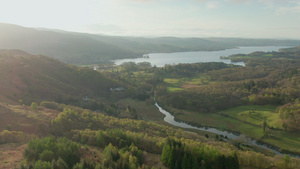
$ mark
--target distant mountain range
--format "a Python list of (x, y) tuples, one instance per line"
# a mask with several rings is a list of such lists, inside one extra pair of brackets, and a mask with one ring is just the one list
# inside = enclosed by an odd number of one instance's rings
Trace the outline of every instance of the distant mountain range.
[(20, 49), (33, 54), (41, 54), (53, 57), (70, 64), (80, 65), (89, 64), (97, 64), (116, 59), (142, 57), (143, 54), (154, 53), (167, 53), (174, 52), (197, 51), (207, 51), (220, 50), (232, 48), (239, 46), (293, 46), (300, 45), (300, 40), (284, 40), (262, 39), (221, 38), (186, 38), (166, 37), (154, 38), (132, 37), (108, 36), (82, 33), (78, 33), (46, 29), (27, 28), (10, 24), (0, 23), (0, 49)]

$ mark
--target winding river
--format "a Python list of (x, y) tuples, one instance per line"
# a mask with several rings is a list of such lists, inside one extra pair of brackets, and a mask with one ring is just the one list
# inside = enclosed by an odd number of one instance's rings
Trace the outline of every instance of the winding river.
[(156, 101), (155, 105), (159, 110), (161, 113), (165, 115), (164, 121), (174, 126), (186, 129), (194, 129), (202, 131), (210, 132), (216, 134), (226, 136), (230, 139), (235, 140), (241, 138), (243, 138), (247, 144), (252, 145), (263, 148), (271, 150), (276, 154), (281, 155), (288, 154), (288, 155), (296, 158), (300, 158), (300, 156), (299, 155), (284, 153), (279, 152), (277, 149), (270, 146), (268, 146), (262, 143), (259, 143), (258, 141), (251, 138), (246, 137), (246, 135), (242, 134), (237, 134), (227, 131), (222, 131), (215, 128), (209, 127), (199, 127), (193, 126), (189, 124), (182, 122), (175, 121), (175, 120), (174, 116), (170, 114), (170, 113), (159, 106), (157, 102)]
[[(158, 67), (162, 67), (166, 64), (192, 63), (205, 62), (223, 62), (229, 64), (233, 64), (245, 66), (244, 62), (233, 63), (229, 60), (224, 60), (220, 59), (220, 56), (228, 56), (228, 55), (241, 53), (246, 54), (256, 51), (262, 51), (266, 52), (271, 51), (277, 51), (281, 48), (286, 48), (289, 46), (263, 46), (257, 47), (242, 47), (217, 51), (206, 51), (188, 52), (166, 53), (152, 53), (148, 54), (149, 58), (123, 59), (114, 61), (115, 65), (120, 65), (125, 62), (133, 62), (137, 63), (142, 62), (149, 62), (153, 65)], [(220, 135), (226, 136), (230, 139), (234, 140), (241, 139), (250, 145), (252, 145), (271, 150), (276, 154), (283, 155), (285, 154), (281, 153), (275, 148), (259, 142), (256, 140), (247, 137), (243, 134), (237, 134), (227, 131), (222, 131), (215, 128), (209, 127), (198, 127), (187, 124), (187, 123), (175, 121), (174, 117), (168, 112), (158, 105), (158, 103), (155, 103), (155, 106), (158, 107), (159, 111), (165, 115), (164, 121), (172, 125), (186, 129), (194, 129), (214, 133)], [(293, 157), (300, 158), (300, 155), (289, 154), (288, 155)]]

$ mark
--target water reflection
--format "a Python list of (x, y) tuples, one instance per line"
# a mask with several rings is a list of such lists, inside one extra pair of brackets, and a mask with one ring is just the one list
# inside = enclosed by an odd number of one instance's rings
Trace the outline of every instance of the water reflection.
[(113, 61), (116, 65), (120, 65), (125, 62), (134, 62), (138, 63), (143, 62), (150, 62), (152, 66), (162, 67), (166, 64), (170, 64), (189, 63), (210, 62), (223, 62), (227, 64), (233, 64), (238, 65), (245, 66), (244, 62), (239, 62), (233, 63), (229, 60), (220, 59), (220, 56), (228, 56), (234, 54), (240, 54), (238, 53), (248, 54), (252, 52), (259, 51), (269, 52), (273, 51), (277, 51), (282, 48), (287, 48), (287, 46), (265, 46), (261, 47), (242, 47), (217, 51), (205, 51), (187, 52), (165, 53), (154, 53), (148, 54), (149, 58), (124, 59), (118, 60)]

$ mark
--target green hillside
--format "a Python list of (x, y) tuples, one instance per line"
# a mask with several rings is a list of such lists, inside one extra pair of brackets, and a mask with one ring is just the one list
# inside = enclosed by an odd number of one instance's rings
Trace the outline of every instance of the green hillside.
[(31, 55), (19, 50), (0, 50), (0, 90), (2, 99), (18, 102), (18, 100), (22, 100), (22, 103), (29, 104), (33, 101), (38, 102), (45, 100), (49, 100), (67, 104), (80, 105), (84, 101), (83, 98), (91, 99), (109, 98), (111, 92), (109, 88), (119, 87), (120, 84), (112, 80), (107, 78), (100, 73), (88, 68), (77, 67), (72, 65), (68, 65), (55, 59), (40, 55)]

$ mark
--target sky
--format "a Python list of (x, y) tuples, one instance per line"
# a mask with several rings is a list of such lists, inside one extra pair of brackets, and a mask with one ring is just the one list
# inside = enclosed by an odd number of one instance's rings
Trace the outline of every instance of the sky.
[(15, 24), (27, 27), (58, 29), (69, 31), (110, 35), (155, 37), (162, 36), (191, 37), (233, 37), (256, 38), (279, 38), (300, 39), (300, 0), (0, 0), (0, 22)]

